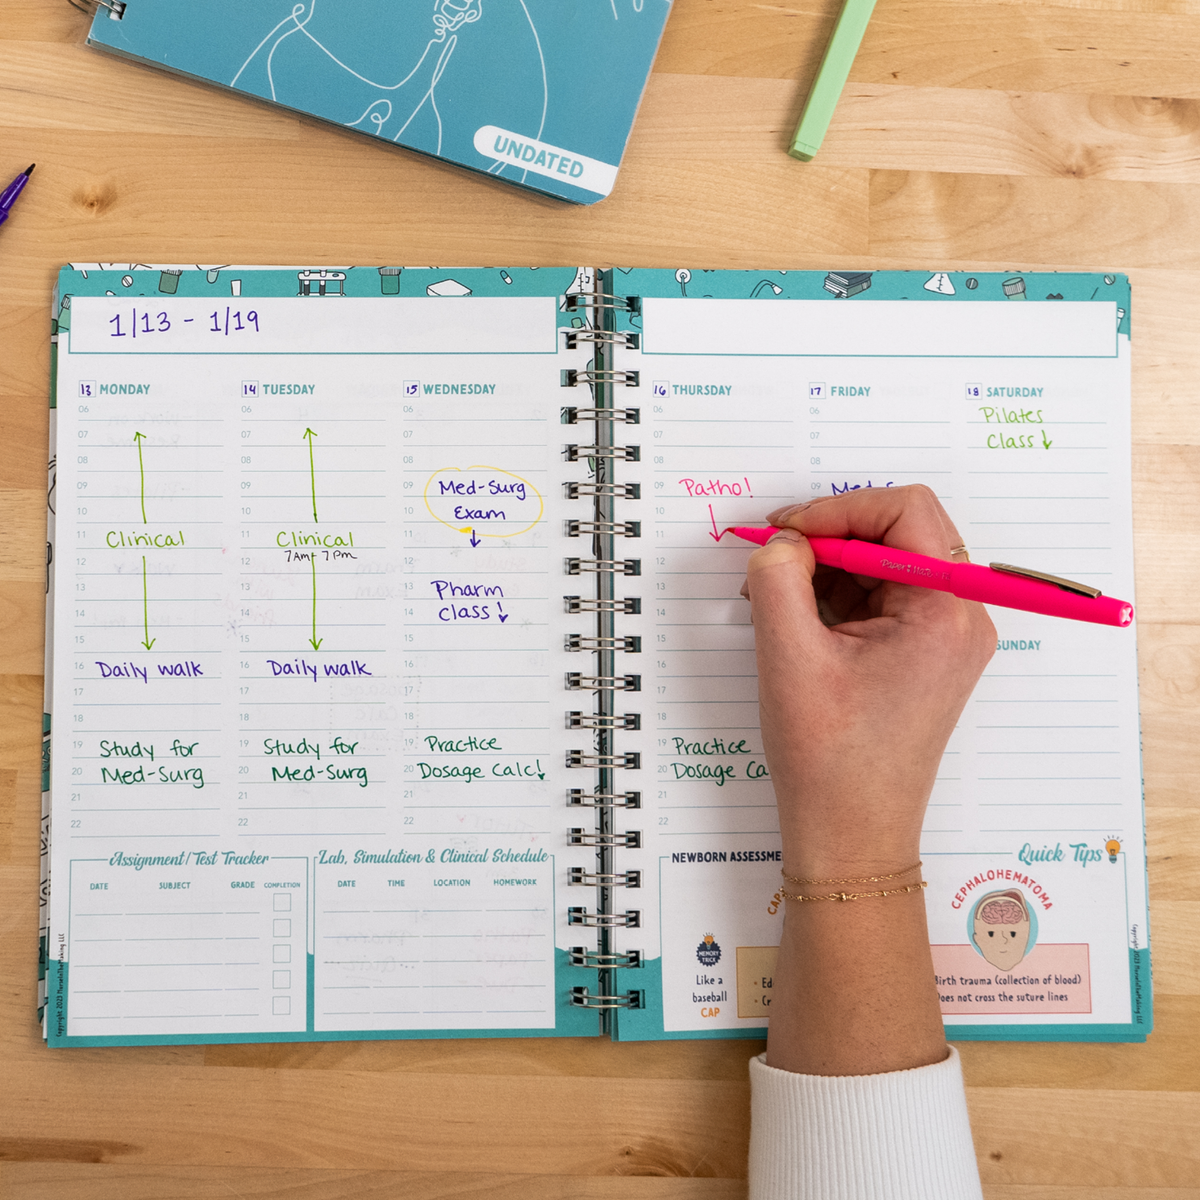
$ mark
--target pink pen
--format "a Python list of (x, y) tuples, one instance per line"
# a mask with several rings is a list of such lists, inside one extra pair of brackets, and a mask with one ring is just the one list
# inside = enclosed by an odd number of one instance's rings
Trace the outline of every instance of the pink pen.
[[(958, 597), (1029, 612), (1121, 627), (1130, 626), (1134, 617), (1131, 603), (1102, 595), (1098, 589), (1047, 574), (996, 562), (986, 566), (968, 563), (957, 563), (861, 541), (824, 537), (808, 538), (818, 563), (838, 567), (854, 574), (948, 592)], [(724, 531), (763, 546), (779, 530), (775, 528), (731, 527)]]

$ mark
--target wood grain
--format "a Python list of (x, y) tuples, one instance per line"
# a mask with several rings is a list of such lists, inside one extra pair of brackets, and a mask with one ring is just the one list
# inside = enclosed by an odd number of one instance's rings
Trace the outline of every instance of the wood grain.
[(1133, 382), (1134, 410), (1134, 441), (1139, 443), (1200, 445), (1200, 406), (1196, 402), (1196, 380), (1192, 373), (1195, 353), (1196, 330), (1200, 329), (1200, 276), (1188, 272), (1137, 270), (1130, 272), (1134, 293), (1132, 320), (1136, 323), (1135, 368)]
[[(1168, 806), (1182, 813), (1200, 813), (1200, 800), (1194, 783), (1200, 774), (1200, 624), (1139, 625), (1139, 668), (1143, 739), (1143, 762), (1148, 807)], [(1184, 856), (1175, 858), (1176, 870), (1187, 870), (1192, 863), (1185, 849), (1198, 844), (1194, 831), (1189, 837), (1184, 830), (1177, 831), (1186, 835), (1173, 843), (1172, 849), (1185, 848)], [(1149, 820), (1152, 829), (1159, 816), (1156, 810)]]
[(1154, 987), (1156, 994), (1194, 996), (1200, 993), (1200, 957), (1195, 954), (1192, 945), (1194, 933), (1200, 920), (1200, 900), (1178, 900), (1153, 897), (1151, 936), (1158, 954), (1154, 967)]
[(746, 1061), (759, 1044), (506, 1040), (44, 1050), (32, 1017), (36, 955), (49, 290), (63, 261), (566, 263), (722, 267), (1126, 270), (1133, 281), (1135, 539), (1156, 1027), (1147, 1045), (961, 1044), (987, 1200), (1200, 1200), (1200, 972), (1192, 932), (1200, 918), (1200, 554), (1200, 74), (1200, 0), (880, 0), (823, 151), (807, 166), (782, 154), (840, 0), (677, 0), (614, 195), (593, 209), (559, 205), (290, 114), (92, 52), (81, 45), (87, 21), (63, 0), (0, 0), (0, 173), (38, 161), (34, 184), (0, 235), (0, 530), (0, 1020), (0, 1194), (19, 1200), (186, 1200), (225, 1196), (418, 1200), (731, 1200), (745, 1195)]
[(765, 1049), (765, 1043), (753, 1041), (723, 1043), (719, 1048), (684, 1042), (612, 1044), (600, 1039), (575, 1039), (565, 1057), (560, 1043), (535, 1039), (480, 1039), (394, 1043), (388, 1049), (370, 1042), (208, 1046), (204, 1052), (205, 1065), (280, 1070), (384, 1071), (401, 1073), (478, 1074), (545, 1076), (574, 1075), (603, 1081), (619, 1078), (688, 1079), (743, 1084), (746, 1080), (748, 1059)]
[[(31, 624), (45, 620), (45, 533), (41, 531), (42, 552), (40, 564), (27, 550), (35, 543), (33, 538), (26, 542), (17, 579), (0, 582), (0, 636), (5, 639), (0, 654), (0, 663), (13, 673), (39, 677), (44, 668), (44, 637)], [(37, 698), (31, 702), (35, 707), (41, 704), (40, 687)], [(31, 493), (31, 500), (39, 493)]]
[[(850, 82), (1116, 95), (1200, 96), (1194, 14), (1108, 6), (1102, 9), (1030, 3), (957, 2), (953, 0), (879, 0), (850, 76)], [(743, 0), (684, 0), (676, 6), (656, 69), (666, 73), (703, 74), (798, 80), (806, 94), (839, 7), (835, 0), (764, 4)]]
[(18, 818), (17, 788), (18, 772), (14, 769), (0, 769), (0, 865), (6, 864), (12, 860), (14, 826)]
[(1094, 1187), (988, 1184), (983, 1188), (985, 1200), (1200, 1200), (1200, 1188), (1190, 1187), (1179, 1188), (1137, 1187)]
[[(119, 1053), (108, 1057), (109, 1070), (72, 1082), (73, 1104), (63, 1107), (51, 1094), (11, 1116), (0, 1147), (14, 1162), (43, 1157), (47, 1122), (52, 1118), (57, 1139), (100, 1161), (193, 1165), (405, 1168), (416, 1171), (499, 1171), (513, 1173), (735, 1178), (743, 1176), (748, 1122), (749, 1082), (621, 1079), (621, 1104), (578, 1106), (583, 1093), (578, 1078), (474, 1074), (315, 1072), (303, 1075), (257, 1070), (126, 1067)], [(72, 1065), (50, 1063), (46, 1083)], [(297, 1084), (303, 1087), (304, 1105), (295, 1104)], [(388, 1136), (378, 1133), (384, 1112)]]
[[(1200, 516), (1200, 446), (1140, 446), (1134, 460), (1134, 503), (1135, 563), (1138, 574), (1137, 597), (1139, 618), (1151, 622), (1166, 622), (1189, 626), (1197, 621), (1195, 597), (1200, 574), (1200, 560), (1184, 551), (1179, 532)], [(1173, 560), (1171, 571), (1157, 570), (1153, 564)]]
[(1061, 1044), (1051, 1047), (1029, 1043), (957, 1043), (968, 1087), (1000, 1089), (1018, 1084), (1026, 1088), (1107, 1091), (1111, 1089), (1191, 1092), (1200, 1073), (1200, 1048), (1195, 1037), (1196, 1022), (1200, 1019), (1200, 998), (1193, 996), (1155, 996), (1155, 1031), (1146, 1044)]
[[(65, 1196), (102, 1200), (195, 1200), (215, 1196), (237, 1196), (252, 1200), (554, 1200), (736, 1200), (744, 1195), (744, 1186), (735, 1181), (704, 1179), (670, 1179), (626, 1176), (604, 1179), (570, 1176), (467, 1174), (450, 1181), (438, 1173), (322, 1169), (267, 1171), (213, 1167), (186, 1170), (130, 1167), (108, 1164), (60, 1166), (0, 1163), (0, 1183), (25, 1200), (60, 1200)], [(985, 1200), (1200, 1200), (1200, 1188), (1124, 1188), (989, 1184), (984, 1187)]]
[(1170, 183), (1132, 183), (1093, 179), (1061, 179), (933, 173), (926, 171), (872, 171), (870, 252), (888, 256), (906, 255), (930, 262), (964, 257), (972, 253), (995, 261), (1030, 260), (1076, 266), (1098, 261), (1176, 269), (1200, 267), (1200, 212), (1192, 186)]
[(1189, 183), (1200, 181), (1200, 101), (1159, 97), (1117, 96), (851, 84), (846, 89), (820, 157), (824, 166), (868, 166), (886, 170), (924, 170), (970, 174)]
[(1200, 1097), (1191, 1094), (1079, 1089), (1061, 1092), (1013, 1087), (967, 1090), (981, 1177), (985, 1183), (1058, 1184), (1062, 1185), (1187, 1187), (1200, 1178), (1200, 1143), (1194, 1134), (1200, 1119)]
[[(815, 262), (867, 253), (868, 172), (819, 167), (797, 174), (786, 155), (762, 165), (750, 186), (742, 163), (723, 160), (718, 146), (703, 156), (663, 156), (635, 130), (618, 194), (590, 209), (523, 195), (499, 181), (417, 159), (401, 151), (362, 145), (359, 136), (308, 125), (295, 142), (197, 139), (175, 164), (176, 141), (150, 134), (129, 141), (110, 133), (60, 135), (51, 154), (27, 131), (17, 131), (15, 157), (39, 158), (40, 202), (6, 227), (5, 261), (10, 283), (3, 302), (20, 304), (19, 312), (0, 314), (0, 330), (27, 320), (63, 262), (268, 262), (293, 260), (306, 252), (327, 265), (380, 261), (455, 262), (469, 244), (479, 265), (590, 263), (705, 264), (720, 243), (723, 265)], [(24, 363), (4, 370), (23, 372), (10, 384), (0, 375), (3, 390), (34, 391), (35, 366)], [(661, 206), (663, 194), (677, 197), (676, 205), (653, 227), (638, 217), (649, 206)], [(730, 194), (753, 199), (753, 218), (729, 212)], [(326, 177), (339, 179), (339, 201), (332, 207)], [(54, 246), (53, 259), (38, 256), (38, 245)], [(40, 315), (32, 324), (40, 335), (46, 320)], [(241, 214), (236, 225), (228, 220), (230, 207)], [(166, 218), (187, 211), (187, 222)]]
[(66, 1167), (54, 1164), (0, 1166), (0, 1185), (6, 1184), (25, 1200), (59, 1200), (66, 1195), (86, 1195), (91, 1200), (194, 1200), (214, 1196), (234, 1196), (252, 1200), (412, 1200), (736, 1200), (745, 1193), (739, 1181), (712, 1179), (674, 1179), (625, 1175), (606, 1178), (592, 1178), (576, 1175), (544, 1176), (469, 1172), (452, 1179), (441, 1173), (404, 1170), (284, 1169), (279, 1171), (207, 1167), (188, 1170), (132, 1167), (106, 1164)]
[[(7, 69), (0, 90), (6, 100), (4, 124), (11, 128), (45, 131), (56, 130), (195, 137), (297, 140), (303, 120), (272, 105), (245, 101), (224, 90), (93, 51), (75, 42), (59, 45), (37, 41), (14, 45), (6, 56)], [(110, 100), (102, 105), (95, 104), (96, 94), (104, 94)], [(131, 71), (138, 82), (134, 88), (128, 86)]]

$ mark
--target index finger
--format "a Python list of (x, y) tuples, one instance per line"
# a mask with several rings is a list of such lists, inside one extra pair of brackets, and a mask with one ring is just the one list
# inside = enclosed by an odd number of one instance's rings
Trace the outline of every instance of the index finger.
[(859, 539), (944, 559), (951, 559), (951, 550), (962, 542), (957, 530), (932, 490), (923, 484), (897, 487), (860, 489), (781, 515), (777, 523), (797, 530), (807, 536)]

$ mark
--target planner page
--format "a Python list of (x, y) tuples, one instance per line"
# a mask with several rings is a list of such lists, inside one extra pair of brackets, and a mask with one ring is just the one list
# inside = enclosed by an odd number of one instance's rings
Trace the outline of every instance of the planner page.
[(588, 463), (562, 463), (562, 370), (587, 364), (587, 348), (564, 351), (562, 295), (590, 279), (571, 270), (145, 268), (141, 265), (81, 264), (62, 271), (56, 305), (57, 478), (54, 486), (49, 881), (47, 1034), (52, 1045), (596, 1032), (596, 1016), (568, 1007), (569, 989), (596, 976), (567, 966), (564, 877), (567, 775), (562, 645), (573, 620), (564, 613), (562, 561), (580, 545), (565, 538), (563, 480), (587, 478)]
[[(761, 751), (750, 606), (738, 595), (751, 546), (721, 532), (729, 525), (763, 525), (766, 513), (788, 501), (918, 483), (933, 487), (978, 563), (1005, 562), (1077, 580), (1132, 602), (1129, 288), (1124, 276), (1039, 274), (706, 272), (683, 270), (616, 272), (614, 291), (640, 296), (639, 312), (623, 320), (641, 347), (620, 353), (621, 367), (638, 370), (648, 453), (620, 477), (641, 479), (648, 574), (644, 613), (618, 623), (644, 639), (647, 724), (625, 742), (642, 752), (652, 804), (642, 848), (619, 854), (647, 880), (639, 929), (621, 934), (645, 964), (619, 976), (642, 1006), (619, 1014), (621, 1038), (760, 1035), (770, 1012), (773, 970), (783, 915), (780, 842), (771, 779)], [(997, 650), (950, 740), (929, 805), (922, 845), (930, 933), (942, 1012), (951, 1037), (1142, 1040), (1150, 1027), (1146, 894), (1134, 631), (991, 607)], [(1006, 953), (994, 950), (996, 930), (1005, 933)]]

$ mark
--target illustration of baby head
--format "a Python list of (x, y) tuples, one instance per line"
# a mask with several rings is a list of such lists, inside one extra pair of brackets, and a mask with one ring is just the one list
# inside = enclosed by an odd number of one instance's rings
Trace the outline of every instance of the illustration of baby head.
[(434, 10), (433, 21), (435, 28), (435, 37), (440, 40), (444, 38), (447, 32), (454, 33), (461, 25), (473, 23), (482, 17), (482, 0), (465, 0), (460, 6), (451, 0), (437, 0)]
[(1000, 970), (1012, 970), (1025, 957), (1030, 943), (1031, 919), (1025, 898), (1018, 888), (985, 894), (976, 904), (973, 912), (972, 939), (986, 961)]

